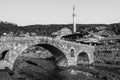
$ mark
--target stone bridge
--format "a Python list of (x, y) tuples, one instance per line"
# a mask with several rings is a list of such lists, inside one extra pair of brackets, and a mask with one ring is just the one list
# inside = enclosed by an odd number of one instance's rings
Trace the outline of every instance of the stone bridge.
[[(48, 37), (44, 37), (40, 36), (42, 37), (2, 37), (0, 40), (0, 54), (3, 55), (1, 60), (0, 61), (0, 68), (3, 69), (6, 67), (9, 67), (12, 71), (13, 67), (13, 66), (18, 56), (24, 55), (23, 51), (24, 52), (27, 48), (28, 49), (32, 46), (39, 46), (44, 48), (50, 51), (53, 55), (57, 56), (64, 55), (66, 57), (67, 61), (67, 65), (69, 66), (73, 65), (77, 65), (77, 63), (78, 55), (82, 53), (83, 52), (87, 54), (88, 55), (89, 63), (90, 64), (94, 62), (94, 46), (87, 45), (79, 43), (72, 42), (59, 39)], [(6, 53), (4, 56), (3, 53)]]

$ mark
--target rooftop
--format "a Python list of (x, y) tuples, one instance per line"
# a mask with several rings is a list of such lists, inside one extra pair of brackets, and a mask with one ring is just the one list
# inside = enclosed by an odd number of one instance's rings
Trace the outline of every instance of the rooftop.
[(120, 39), (120, 35), (115, 35), (117, 36), (113, 36), (107, 37), (101, 40), (111, 40)]

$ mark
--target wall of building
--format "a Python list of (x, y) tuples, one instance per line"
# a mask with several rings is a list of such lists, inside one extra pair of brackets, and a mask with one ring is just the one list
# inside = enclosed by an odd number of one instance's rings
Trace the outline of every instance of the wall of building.
[(120, 45), (112, 44), (114, 45), (97, 45), (95, 48), (95, 54), (94, 52), (95, 57), (95, 61), (99, 61), (104, 63), (107, 62), (112, 62), (110, 63), (116, 62), (114, 63), (119, 62), (120, 62)]

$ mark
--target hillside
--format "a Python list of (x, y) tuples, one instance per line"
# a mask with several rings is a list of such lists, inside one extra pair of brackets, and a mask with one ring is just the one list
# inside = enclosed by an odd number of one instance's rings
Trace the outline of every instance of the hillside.
[[(43, 35), (50, 36), (52, 33), (57, 31), (61, 29), (62, 28), (66, 27), (71, 29), (72, 31), (72, 26), (74, 25), (70, 24), (57, 24), (43, 25), (33, 25), (23, 26), (19, 26), (16, 24), (11, 23), (7, 22), (2, 22), (1, 20), (0, 25), (0, 36), (4, 34), (2, 33), (8, 33), (13, 32), (14, 35), (17, 36), (22, 33), (28, 33), (26, 32), (31, 33), (36, 33), (38, 35)], [(108, 24), (110, 25), (104, 24), (77, 24), (77, 32), (91, 31), (95, 32), (97, 31), (96, 27), (99, 27), (97, 28), (102, 27), (106, 27), (104, 28), (110, 31), (112, 31), (117, 35), (119, 35), (120, 33), (120, 23), (115, 23), (113, 24)]]

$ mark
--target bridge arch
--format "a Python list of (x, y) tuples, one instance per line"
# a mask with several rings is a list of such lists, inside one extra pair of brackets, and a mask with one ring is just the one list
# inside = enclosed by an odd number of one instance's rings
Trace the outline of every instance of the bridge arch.
[[(64, 66), (63, 64), (65, 63), (67, 64), (67, 57), (65, 53), (65, 52), (62, 51), (62, 50), (55, 46), (50, 44), (46, 44), (45, 43), (41, 44), (37, 44), (27, 47), (25, 50), (29, 49), (31, 47), (37, 47), (35, 46), (39, 47), (43, 47), (43, 48), (48, 50), (49, 51), (50, 51), (53, 56), (52, 59), (54, 59), (57, 64), (59, 65), (63, 65)], [(13, 69), (16, 62), (17, 58), (20, 58), (18, 57), (23, 55), (24, 57), (24, 52), (23, 54), (24, 50), (21, 54), (22, 55), (18, 55), (14, 62), (13, 67)], [(64, 63), (62, 64), (60, 63), (58, 62), (63, 62), (60, 60), (63, 60), (64, 58)], [(49, 59), (51, 58), (47, 58), (45, 59)], [(29, 54), (29, 53), (28, 52), (28, 54)], [(34, 53), (33, 52), (33, 54), (34, 54)], [(38, 54), (39, 54), (39, 53), (38, 52)]]
[(77, 64), (89, 64), (90, 62), (90, 58), (88, 53), (86, 52), (79, 52), (79, 53), (77, 57)]
[(58, 56), (64, 55), (64, 57), (66, 57), (65, 53), (59, 48), (53, 45), (49, 44), (37, 44), (33, 46), (37, 46), (42, 47), (44, 48), (51, 52), (55, 57), (60, 57)]

